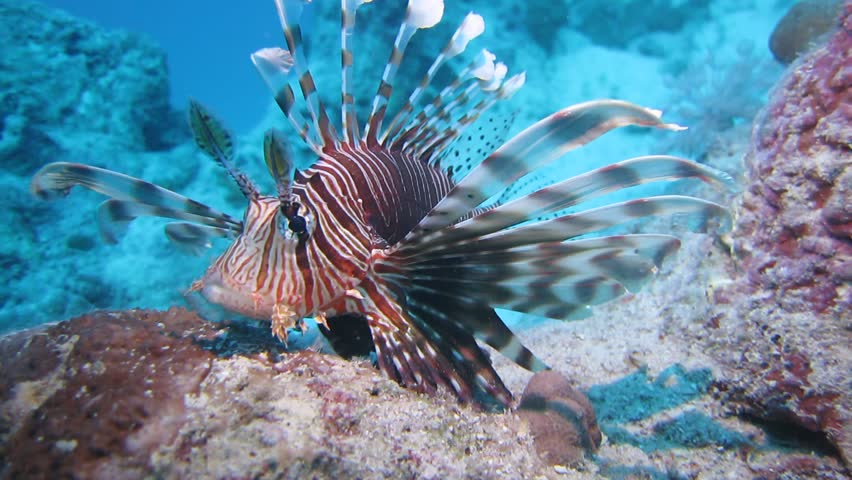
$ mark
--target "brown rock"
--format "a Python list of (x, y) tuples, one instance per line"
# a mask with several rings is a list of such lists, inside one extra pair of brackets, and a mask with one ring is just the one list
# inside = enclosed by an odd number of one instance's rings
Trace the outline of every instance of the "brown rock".
[(4, 372), (0, 384), (0, 460), (2, 478), (138, 478), (147, 468), (149, 451), (156, 445), (173, 441), (181, 422), (184, 395), (195, 390), (208, 372), (213, 354), (200, 346), (198, 340), (214, 335), (215, 328), (185, 310), (173, 309), (166, 312), (137, 311), (121, 312), (98, 312), (52, 326), (34, 335), (30, 331), (0, 339), (0, 371)]
[(543, 460), (552, 465), (568, 465), (580, 461), (585, 452), (594, 452), (600, 447), (602, 437), (593, 408), (587, 397), (577, 389), (562, 375), (552, 370), (539, 372), (532, 377), (523, 394), (517, 414), (529, 424), (536, 448)]
[(547, 477), (548, 469), (537, 456), (532, 438), (523, 431), (523, 423), (513, 415), (491, 414), (460, 405), (448, 392), (425, 396), (404, 388), (384, 376), (369, 363), (306, 351), (279, 356), (280, 343), (271, 342), (268, 328), (207, 323), (188, 311), (174, 308), (168, 312), (136, 311), (94, 313), (49, 327), (0, 338), (0, 479), (39, 478), (133, 479), (236, 478), (279, 479), (324, 478), (473, 478), (490, 479)]
[(777, 24), (770, 37), (769, 45), (770, 49), (777, 60), (785, 64), (789, 64), (801, 54), (813, 47), (816, 41), (834, 27), (842, 2), (841, 0), (803, 0), (794, 5)]

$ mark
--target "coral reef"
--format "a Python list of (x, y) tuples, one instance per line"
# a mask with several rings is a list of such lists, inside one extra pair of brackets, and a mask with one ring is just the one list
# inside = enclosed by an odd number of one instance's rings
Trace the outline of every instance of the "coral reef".
[(849, 284), (852, 279), (852, 157), (852, 67), (849, 57), (852, 45), (852, 2), (847, 1), (836, 30), (827, 43), (803, 57), (777, 86), (768, 105), (754, 126), (752, 147), (746, 158), (749, 183), (737, 211), (738, 218), (733, 236), (741, 274), (730, 286), (716, 290), (712, 296), (720, 305), (717, 346), (727, 374), (724, 389), (734, 409), (768, 421), (791, 425), (824, 435), (846, 461), (852, 463), (852, 395), (848, 378), (852, 367), (849, 349), (852, 339), (852, 291)]
[(244, 336), (228, 342), (231, 334), (180, 308), (167, 311), (98, 312), (39, 330), (22, 332), (0, 339), (0, 457), (0, 478), (530, 478), (547, 473), (519, 419), (511, 414), (488, 414), (459, 406), (449, 394), (432, 398), (403, 389), (368, 365), (307, 351), (280, 357), (266, 343), (268, 331), (254, 343)]
[(544, 461), (556, 465), (572, 464), (580, 460), (585, 452), (593, 453), (600, 447), (602, 436), (591, 404), (584, 394), (571, 385), (570, 381), (558, 372), (547, 370), (535, 374), (530, 380), (521, 398), (517, 414), (529, 424), (536, 448)]
[(778, 23), (773, 31), (769, 40), (769, 46), (775, 58), (781, 63), (788, 64), (792, 62), (801, 54), (812, 48), (817, 43), (819, 38), (833, 29), (836, 25), (836, 18), (841, 9), (843, 0), (801, 0), (790, 9)]
[(852, 47), (852, 2), (848, 2), (841, 26), (828, 43), (803, 59), (778, 86), (768, 106), (755, 125), (752, 149), (747, 156), (750, 184), (745, 192), (736, 228), (737, 246), (750, 282), (754, 287), (777, 292), (776, 299), (784, 310), (848, 313), (852, 299), (847, 283), (852, 279), (852, 246), (848, 232), (852, 223), (852, 172), (850, 168), (852, 128), (852, 68), (848, 55)]
[(139, 35), (122, 32), (108, 32), (92, 24), (33, 2), (20, 0), (2, 0), (0, 4), (0, 41), (5, 47), (0, 62), (0, 160), (19, 173), (30, 173), (41, 164), (53, 159), (67, 144), (84, 141), (91, 143), (109, 143), (118, 148), (134, 151), (163, 150), (175, 144), (181, 130), (169, 103), (169, 89), (165, 52)]

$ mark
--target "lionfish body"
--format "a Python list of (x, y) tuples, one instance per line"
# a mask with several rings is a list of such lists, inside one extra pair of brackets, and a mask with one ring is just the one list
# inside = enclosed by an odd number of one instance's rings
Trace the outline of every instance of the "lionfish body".
[(449, 164), (448, 153), (461, 132), (495, 102), (510, 97), (524, 82), (523, 74), (505, 79), (506, 69), (485, 49), (428, 103), (421, 101), (438, 69), (485, 29), (481, 16), (469, 14), (392, 121), (383, 127), (394, 78), (409, 40), (417, 30), (435, 25), (444, 13), (440, 0), (411, 0), (362, 133), (351, 91), (352, 52), (347, 48), (357, 9), (366, 0), (343, 0), (341, 130), (337, 133), (319, 99), (303, 52), (299, 20), (310, 1), (275, 0), (288, 48), (261, 49), (251, 57), (294, 129), (319, 158), (310, 168), (297, 172), (279, 133), (266, 134), (264, 157), (278, 192), (266, 197), (234, 165), (232, 136), (196, 102), (189, 105), (190, 122), (197, 144), (233, 177), (249, 202), (243, 221), (152, 184), (107, 170), (79, 164), (56, 163), (45, 166), (33, 179), (33, 191), (43, 198), (65, 193), (78, 184), (112, 197), (98, 209), (102, 236), (113, 243), (128, 222), (143, 214), (180, 220), (165, 227), (168, 238), (182, 249), (198, 254), (217, 236), (235, 239), (192, 288), (214, 303), (247, 316), (271, 321), (273, 333), (285, 340), (289, 328), (302, 326), (304, 317), (312, 316), (332, 335), (348, 321), (367, 322), (380, 370), (404, 385), (428, 392), (445, 386), (462, 400), (507, 406), (512, 397), (492, 367), (477, 338), (531, 371), (547, 368), (510, 332), (493, 308), (497, 307), (564, 320), (588, 315), (590, 307), (636, 289), (678, 245), (678, 239), (665, 234), (593, 235), (637, 217), (686, 213), (707, 217), (727, 213), (720, 205), (686, 196), (649, 197), (566, 214), (565, 209), (602, 194), (647, 182), (692, 177), (721, 186), (731, 182), (725, 174), (684, 159), (665, 156), (637, 157), (550, 185), (521, 198), (490, 204), (486, 202), (528, 173), (612, 129), (626, 125), (678, 129), (661, 121), (659, 112), (610, 99), (571, 106), (532, 125), (474, 165)]

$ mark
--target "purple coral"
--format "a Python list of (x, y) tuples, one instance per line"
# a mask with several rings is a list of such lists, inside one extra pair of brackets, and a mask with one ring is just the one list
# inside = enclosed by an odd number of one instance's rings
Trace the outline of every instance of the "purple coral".
[(852, 280), (852, 169), (849, 164), (852, 157), (852, 61), (849, 56), (852, 46), (852, 2), (847, 1), (840, 16), (839, 27), (826, 44), (801, 60), (778, 86), (755, 128), (752, 148), (747, 157), (751, 184), (744, 196), (737, 227), (738, 246), (750, 282), (754, 287), (777, 291), (778, 300), (787, 311), (849, 312), (852, 302), (846, 283)]

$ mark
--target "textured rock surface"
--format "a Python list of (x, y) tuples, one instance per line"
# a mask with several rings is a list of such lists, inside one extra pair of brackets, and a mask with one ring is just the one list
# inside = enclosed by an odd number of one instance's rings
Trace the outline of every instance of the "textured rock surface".
[(844, 0), (802, 0), (795, 4), (778, 23), (773, 31), (769, 41), (769, 47), (776, 59), (785, 64), (789, 64), (801, 54), (807, 51), (815, 45), (819, 37), (824, 35), (836, 26), (836, 20)]
[(185, 310), (173, 309), (167, 312), (140, 311), (95, 313), (37, 331), (21, 332), (0, 340), (0, 478), (397, 478), (531, 478), (547, 473), (519, 419), (512, 414), (485, 414), (457, 404), (451, 396), (427, 397), (403, 389), (370, 366), (307, 351), (278, 358), (265, 342), (269, 332), (263, 331), (259, 343), (229, 336)]
[(22, 173), (29, 173), (42, 163), (54, 159), (66, 144), (78, 142), (83, 130), (90, 143), (110, 143), (119, 148), (135, 151), (160, 150), (175, 144), (175, 120), (170, 105), (165, 52), (137, 34), (106, 31), (95, 25), (27, 0), (1, 0), (0, 5), (0, 41), (4, 47), (0, 63), (0, 160)]
[(530, 380), (521, 398), (517, 412), (520, 417), (528, 422), (537, 450), (544, 461), (556, 465), (563, 465), (575, 463), (581, 459), (586, 452), (593, 453), (600, 447), (602, 437), (592, 405), (584, 394), (573, 386), (569, 380), (557, 372), (550, 370), (536, 373)]
[(787, 311), (803, 311), (847, 313), (852, 305), (852, 294), (847, 283), (852, 279), (852, 245), (849, 234), (852, 229), (852, 160), (852, 63), (849, 56), (852, 46), (852, 2), (847, 2), (842, 27), (825, 46), (811, 53), (779, 83), (769, 104), (755, 126), (752, 149), (747, 158), (751, 183), (744, 195), (735, 234), (740, 239), (737, 244), (750, 283), (757, 288), (776, 291), (779, 303)]
[(730, 397), (744, 411), (769, 421), (788, 422), (825, 435), (849, 463), (852, 459), (852, 389), (849, 374), (852, 369), (852, 236), (852, 147), (852, 58), (852, 2), (846, 2), (840, 29), (831, 37), (828, 43), (805, 56), (778, 85), (764, 113), (755, 124), (752, 148), (746, 159), (749, 167), (749, 184), (743, 196), (733, 237), (742, 275), (732, 286), (715, 292), (714, 299), (728, 309), (721, 323), (723, 330), (718, 346), (732, 355), (724, 357), (731, 382), (727, 385)]

